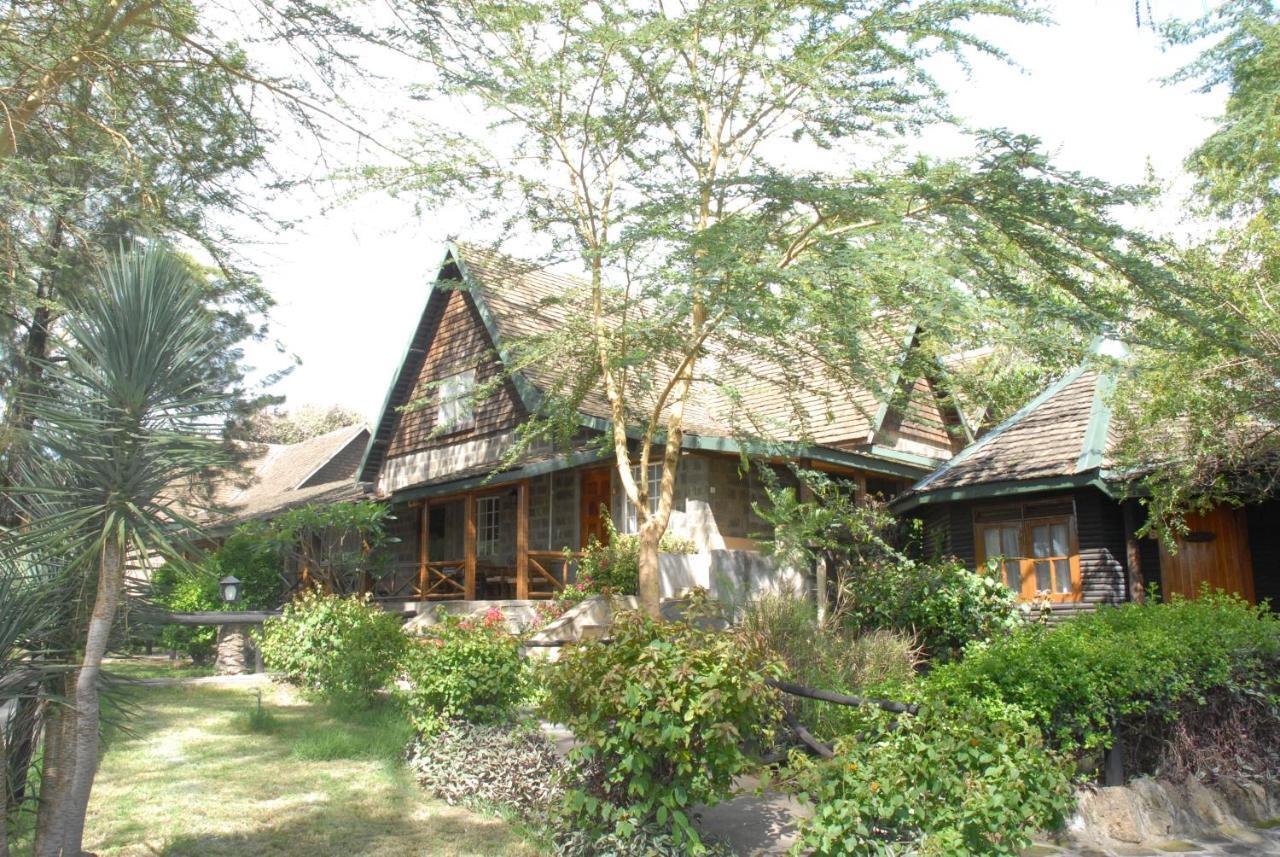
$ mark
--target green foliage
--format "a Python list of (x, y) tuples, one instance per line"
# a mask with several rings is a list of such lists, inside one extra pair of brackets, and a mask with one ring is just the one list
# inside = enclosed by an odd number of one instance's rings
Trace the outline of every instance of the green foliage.
[[(814, 603), (801, 598), (770, 597), (749, 603), (738, 618), (735, 631), (742, 636), (747, 650), (763, 649), (774, 654), (783, 663), (786, 680), (804, 685), (858, 696), (900, 699), (914, 680), (919, 654), (913, 637), (889, 630), (872, 630), (860, 633), (831, 621), (818, 625)], [(857, 731), (864, 723), (861, 709), (793, 697), (785, 697), (785, 702), (800, 722), (824, 742)]]
[[(639, 535), (618, 533), (610, 517), (605, 517), (606, 537), (603, 543), (593, 537), (584, 550), (577, 569), (577, 588), (586, 594), (636, 595), (638, 586), (640, 541)], [(696, 546), (689, 540), (665, 532), (660, 540), (659, 551), (664, 553), (689, 554), (696, 552)]]
[(778, 663), (744, 649), (732, 635), (701, 630), (692, 624), (658, 622), (636, 614), (615, 615), (611, 642), (566, 646), (559, 660), (547, 668), (545, 717), (566, 725), (581, 743), (570, 754), (584, 781), (567, 795), (566, 810), (586, 828), (610, 831), (624, 839), (645, 826), (669, 830), (693, 854), (704, 849), (688, 815), (693, 804), (714, 804), (730, 794), (734, 777), (753, 766), (743, 746), (768, 744), (779, 708), (777, 696), (764, 682), (778, 674)]
[[(218, 593), (217, 579), (199, 570), (167, 563), (154, 571), (151, 576), (152, 598), (157, 604), (176, 612), (195, 612), (220, 610), (224, 608)], [(159, 632), (159, 643), (167, 649), (184, 653), (197, 665), (205, 663), (213, 656), (218, 629), (212, 626), (164, 625)]]
[(836, 620), (861, 630), (890, 629), (914, 635), (928, 656), (939, 661), (956, 657), (965, 645), (1010, 632), (1022, 622), (1015, 594), (1002, 583), (993, 568), (970, 571), (958, 560), (943, 558), (917, 559), (922, 550), (903, 551), (899, 543), (918, 539), (918, 532), (901, 532), (902, 524), (880, 503), (857, 500), (847, 486), (821, 473), (801, 472), (799, 477), (814, 493), (813, 501), (800, 501), (794, 488), (775, 486), (768, 487), (769, 506), (758, 505), (757, 510), (776, 530), (770, 551), (787, 561), (805, 566), (818, 559), (826, 561), (835, 592), (831, 611)]
[[(964, 660), (934, 669), (923, 686), (926, 699), (989, 699), (1015, 705), (1024, 710), (1056, 746), (1070, 750), (1109, 746), (1117, 729), (1175, 720), (1185, 702), (1201, 703), (1216, 690), (1274, 700), (1280, 692), (1276, 678), (1280, 664), (1280, 620), (1264, 606), (1252, 607), (1236, 597), (1206, 594), (1194, 601), (1176, 599), (1166, 604), (1128, 604), (1074, 617), (1053, 627), (1027, 626), (967, 653)], [(1145, 728), (1146, 741), (1155, 737)]]
[(342, 503), (314, 503), (290, 509), (268, 521), (246, 523), (236, 531), (249, 542), (273, 551), (286, 567), (309, 568), (313, 580), (332, 592), (350, 594), (363, 590), (368, 582), (377, 579), (383, 572), (387, 557), (380, 549), (392, 541), (385, 531), (390, 505), (371, 501)]
[[(250, 610), (275, 609), (280, 604), (283, 585), (281, 561), (271, 545), (258, 536), (252, 527), (239, 527), (209, 557), (208, 576), (215, 581), (229, 575), (241, 580), (241, 599), (233, 609)], [(220, 603), (216, 610), (227, 606)]]
[(803, 763), (799, 781), (805, 797), (814, 805), (814, 816), (802, 822), (799, 849), (823, 857), (839, 855), (1016, 855), (1031, 844), (1031, 832), (1059, 827), (1073, 803), (1069, 761), (1044, 747), (1037, 729), (1017, 708), (973, 702), (924, 709), (915, 717), (875, 712), (873, 725), (862, 734), (838, 741), (833, 759)]
[(482, 724), (453, 719), (429, 736), (413, 742), (408, 750), (408, 766), (420, 784), (435, 797), (449, 803), (485, 808), (500, 805), (529, 820), (545, 821), (551, 810), (563, 797), (564, 763), (551, 740), (534, 725), (506, 723)]
[(446, 617), (411, 640), (403, 659), (403, 671), (409, 685), (401, 694), (411, 722), (420, 733), (431, 735), (443, 728), (449, 719), (461, 719), (478, 723), (495, 723), (510, 717), (516, 704), (524, 697), (527, 680), (526, 669), (519, 651), (519, 642), (507, 629), (505, 619), (499, 610), (491, 609), (483, 619)]
[(406, 642), (399, 617), (383, 611), (365, 595), (345, 597), (325, 595), (311, 589), (286, 606), (281, 617), (266, 620), (258, 638), (266, 667), (309, 692), (325, 698), (355, 705), (368, 704), (393, 676)]

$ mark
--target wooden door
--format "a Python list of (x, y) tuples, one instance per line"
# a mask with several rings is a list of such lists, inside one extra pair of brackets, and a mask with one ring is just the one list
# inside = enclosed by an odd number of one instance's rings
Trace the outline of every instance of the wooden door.
[(1212, 590), (1221, 590), (1240, 595), (1252, 602), (1255, 598), (1251, 554), (1248, 541), (1247, 522), (1244, 510), (1225, 507), (1219, 507), (1205, 514), (1187, 514), (1186, 521), (1189, 532), (1177, 539), (1177, 553), (1171, 553), (1163, 542), (1160, 547), (1161, 587), (1166, 597), (1176, 593), (1191, 599), (1198, 596), (1202, 583), (1207, 583)]
[(606, 521), (611, 503), (611, 467), (600, 467), (581, 470), (580, 480), (581, 515), (580, 516), (581, 546), (585, 548), (592, 536), (602, 543), (607, 541)]

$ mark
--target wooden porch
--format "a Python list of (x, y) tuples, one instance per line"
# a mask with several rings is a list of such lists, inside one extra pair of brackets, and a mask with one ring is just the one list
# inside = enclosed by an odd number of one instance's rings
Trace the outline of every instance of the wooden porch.
[[(551, 599), (575, 578), (577, 560), (583, 556), (577, 545), (548, 550), (545, 544), (530, 547), (530, 480), (415, 501), (409, 506), (416, 521), (416, 556), (411, 560), (402, 552), (400, 561), (386, 574), (379, 599), (410, 598), (423, 601)], [(553, 541), (548, 531), (544, 543)]]

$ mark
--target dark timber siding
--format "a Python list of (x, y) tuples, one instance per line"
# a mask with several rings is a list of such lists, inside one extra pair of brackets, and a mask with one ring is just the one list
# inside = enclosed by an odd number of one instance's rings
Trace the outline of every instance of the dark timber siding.
[(1262, 505), (1248, 507), (1249, 542), (1254, 573), (1255, 593), (1258, 602), (1270, 598), (1272, 609), (1280, 609), (1280, 500), (1272, 499)]
[(413, 388), (405, 401), (424, 405), (398, 416), (386, 457), (411, 454), (432, 447), (479, 439), (509, 430), (525, 418), (526, 414), (512, 383), (508, 380), (490, 396), (477, 404), (473, 427), (432, 438), (431, 434), (436, 426), (436, 394), (431, 385), (452, 374), (474, 368), (478, 387), (490, 382), (501, 373), (501, 368), (488, 333), (471, 298), (465, 292), (457, 290), (443, 293), (443, 300), (434, 300), (431, 314), (438, 315), (438, 321)]
[[(1054, 605), (1056, 612), (1067, 613), (1092, 608), (1099, 604), (1115, 604), (1126, 600), (1125, 546), (1122, 517), (1119, 504), (1092, 488), (1073, 492), (1047, 493), (1019, 499), (1041, 501), (1071, 496), (1075, 503), (1082, 586), (1081, 602)], [(943, 504), (932, 508), (925, 506), (918, 514), (923, 523), (925, 550), (955, 556), (971, 568), (976, 567), (975, 530), (973, 519), (974, 509), (994, 501), (971, 501)], [(1007, 505), (1011, 500), (999, 500), (994, 505)]]

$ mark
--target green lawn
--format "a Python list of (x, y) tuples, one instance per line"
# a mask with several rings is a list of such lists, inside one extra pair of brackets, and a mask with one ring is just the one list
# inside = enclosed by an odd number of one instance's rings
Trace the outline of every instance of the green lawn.
[(395, 855), (536, 855), (542, 851), (507, 823), (429, 800), (406, 774), (397, 757), (407, 736), (402, 717), (393, 708), (351, 713), (305, 702), (287, 687), (263, 686), (264, 719), (249, 717), (257, 702), (257, 688), (201, 685), (134, 688), (126, 693), (132, 718), (110, 736), (90, 805), (86, 848), (104, 855), (167, 855), (173, 857), (250, 857), (254, 855), (288, 855), (292, 857), (391, 857)]
[(167, 657), (141, 656), (112, 658), (107, 659), (104, 668), (109, 677), (133, 680), (164, 678), (188, 678), (214, 675), (216, 671), (213, 665), (196, 666), (189, 660), (184, 658), (170, 661)]

